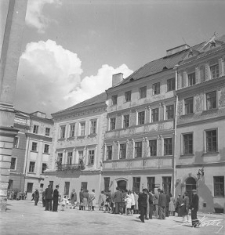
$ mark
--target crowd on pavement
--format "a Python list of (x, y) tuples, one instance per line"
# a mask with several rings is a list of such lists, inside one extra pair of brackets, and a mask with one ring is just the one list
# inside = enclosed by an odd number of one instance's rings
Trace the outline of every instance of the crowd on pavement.
[[(95, 190), (89, 191), (81, 188), (79, 195), (79, 201), (74, 188), (69, 196), (61, 196), (59, 193), (59, 186), (57, 185), (55, 189), (52, 189), (51, 185), (49, 185), (42, 194), (42, 203), (46, 211), (50, 211), (57, 212), (60, 205), (62, 212), (66, 208), (75, 209), (76, 207), (82, 210), (94, 211), (97, 204), (101, 212), (114, 214), (127, 215), (140, 214), (139, 218), (143, 223), (147, 220), (155, 218), (163, 220), (170, 216), (175, 216), (175, 212), (178, 217), (183, 217), (182, 222), (188, 222), (189, 218), (189, 212), (191, 211), (192, 226), (196, 227), (200, 225), (197, 215), (199, 199), (196, 190), (192, 191), (193, 195), (191, 201), (186, 192), (182, 195), (178, 195), (178, 198), (175, 200), (171, 193), (165, 194), (163, 190), (156, 188), (150, 192), (148, 189), (143, 189), (141, 193), (129, 190), (116, 188), (116, 192), (112, 193), (111, 191), (101, 192), (97, 203), (95, 192)], [(39, 191), (36, 189), (32, 195), (36, 206), (39, 200)]]

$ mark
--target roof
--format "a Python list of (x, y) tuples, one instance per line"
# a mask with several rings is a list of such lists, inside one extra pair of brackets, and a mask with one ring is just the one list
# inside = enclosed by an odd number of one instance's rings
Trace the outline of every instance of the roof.
[(52, 114), (53, 115), (61, 113), (66, 111), (70, 111), (85, 107), (94, 105), (102, 103), (105, 103), (107, 96), (105, 92), (102, 93), (89, 99), (75, 105), (63, 110), (57, 112)]
[[(142, 78), (147, 77), (160, 72), (165, 71), (169, 69), (173, 69), (175, 65), (179, 64), (184, 58), (186, 56), (186, 52), (190, 50), (189, 48), (187, 49), (182, 51), (171, 55), (167, 56), (161, 58), (150, 62), (146, 64), (142, 67), (137, 70), (132, 74), (121, 82), (119, 85), (126, 84), (130, 82), (130, 81), (137, 80)], [(196, 49), (200, 48), (203, 43), (201, 43), (197, 45), (191, 48)]]

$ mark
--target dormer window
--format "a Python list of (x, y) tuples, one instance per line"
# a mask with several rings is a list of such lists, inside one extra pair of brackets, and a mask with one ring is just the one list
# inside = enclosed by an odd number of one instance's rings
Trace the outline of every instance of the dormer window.
[(115, 96), (112, 96), (112, 105), (117, 105), (117, 95), (113, 95)]

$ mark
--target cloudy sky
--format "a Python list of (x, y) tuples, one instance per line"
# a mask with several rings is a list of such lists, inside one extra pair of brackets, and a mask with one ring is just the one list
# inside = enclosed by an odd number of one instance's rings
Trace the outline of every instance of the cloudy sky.
[(21, 56), (18, 73), (17, 88), (15, 103), (15, 108), (25, 112), (33, 112), (37, 110), (50, 114), (69, 107), (84, 100), (92, 97), (104, 91), (110, 87), (112, 74), (122, 72), (126, 78), (134, 71), (152, 60), (165, 56), (166, 50), (185, 43), (191, 46), (211, 38), (215, 31), (218, 36), (225, 35), (224, 23), (225, 19), (225, 1), (215, 1), (168, 0), (83, 0), (29, 0), (28, 4)]

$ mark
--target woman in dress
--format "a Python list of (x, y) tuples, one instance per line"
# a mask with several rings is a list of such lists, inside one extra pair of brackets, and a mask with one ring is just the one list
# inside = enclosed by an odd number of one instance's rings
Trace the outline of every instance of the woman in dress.
[(85, 210), (88, 205), (88, 201), (89, 195), (88, 190), (85, 190), (83, 194), (83, 209)]
[(57, 212), (58, 210), (58, 205), (59, 195), (59, 191), (58, 190), (59, 186), (57, 184), (56, 188), (53, 193), (53, 212)]
[(173, 216), (174, 216), (175, 212), (175, 200), (171, 193), (170, 194), (170, 198), (169, 207), (170, 215)]
[(75, 209), (75, 205), (76, 207), (75, 203), (77, 202), (77, 195), (75, 191), (75, 189), (73, 189), (71, 193), (70, 199), (71, 201), (71, 205), (72, 209)]

